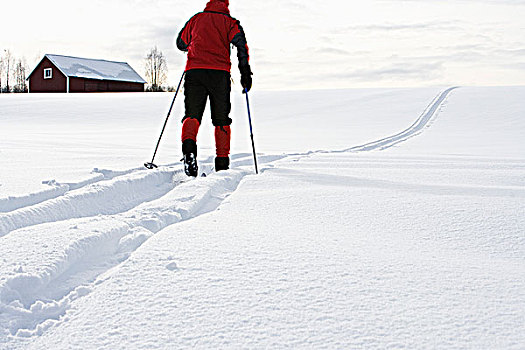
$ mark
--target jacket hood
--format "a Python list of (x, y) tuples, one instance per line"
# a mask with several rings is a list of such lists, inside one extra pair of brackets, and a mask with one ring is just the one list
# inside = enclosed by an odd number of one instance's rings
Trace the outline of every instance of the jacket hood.
[(205, 10), (206, 11), (220, 12), (221, 13), (230, 14), (228, 7), (229, 5), (229, 0), (210, 0), (207, 4)]

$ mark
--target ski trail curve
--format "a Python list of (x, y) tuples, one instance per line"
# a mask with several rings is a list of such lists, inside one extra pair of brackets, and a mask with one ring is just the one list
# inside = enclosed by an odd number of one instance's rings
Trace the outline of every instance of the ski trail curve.
[[(4, 236), (10, 232), (21, 228), (51, 222), (98, 215), (110, 215), (128, 210), (144, 202), (153, 200), (162, 196), (175, 187), (171, 180), (179, 170), (148, 172), (139, 168), (121, 171), (104, 170), (94, 169), (93, 172), (98, 174), (95, 178), (76, 184), (53, 184), (58, 186), (41, 197), (35, 196), (24, 204), (17, 203), (22, 201), (12, 200), (14, 207), (21, 206), (17, 209), (6, 213), (0, 212), (0, 237)], [(384, 150), (419, 134), (430, 122), (451, 92), (458, 87), (451, 87), (440, 93), (429, 105), (415, 122), (407, 129), (397, 134), (372, 142), (340, 151), (325, 151), (311, 152), (301, 155), (309, 155), (313, 153), (328, 153), (361, 152), (376, 150)], [(243, 153), (235, 162), (242, 164), (241, 159), (249, 155)], [(267, 156), (267, 161), (271, 161), (279, 158)], [(39, 203), (31, 205), (32, 201)]]
[[(86, 180), (76, 183), (62, 183), (54, 180), (48, 181), (43, 181), (43, 184), (49, 184), (50, 188), (35, 193), (31, 193), (17, 197), (10, 197), (0, 198), (0, 222), (2, 213), (6, 213), (32, 206), (51, 200), (65, 196), (72, 191), (80, 189), (101, 182), (111, 180), (115, 178), (143, 171), (142, 167), (118, 171), (94, 168), (92, 172), (94, 176)], [(376, 150), (383, 150), (392, 147), (413, 137), (422, 132), (436, 114), (451, 92), (459, 87), (451, 87), (440, 93), (429, 105), (415, 122), (407, 129), (397, 134), (382, 139), (346, 149), (337, 151), (329, 151), (323, 150), (305, 153), (306, 154), (291, 154), (288, 156), (294, 156), (309, 155), (317, 153), (344, 153), (351, 152), (355, 153)], [(249, 158), (250, 153), (236, 155), (239, 158)], [(205, 163), (212, 163), (214, 159), (210, 158)], [(232, 154), (232, 161), (237, 157)], [(0, 238), (2, 235), (2, 230), (0, 226)], [(177, 164), (169, 164), (169, 168)]]
[(385, 150), (409, 139), (421, 133), (437, 113), (440, 108), (446, 100), (450, 93), (459, 87), (451, 87), (440, 93), (429, 105), (415, 122), (407, 129), (397, 134), (375, 141), (362, 145), (353, 147), (339, 152), (363, 152), (375, 150)]

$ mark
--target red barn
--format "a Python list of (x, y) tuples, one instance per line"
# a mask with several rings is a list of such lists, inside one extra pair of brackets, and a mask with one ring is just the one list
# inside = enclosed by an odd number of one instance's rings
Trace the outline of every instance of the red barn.
[(40, 62), (32, 72), (27, 79), (30, 93), (55, 92), (63, 93), (76, 92), (143, 92), (146, 81), (127, 63), (102, 60), (81, 58), (47, 54)]

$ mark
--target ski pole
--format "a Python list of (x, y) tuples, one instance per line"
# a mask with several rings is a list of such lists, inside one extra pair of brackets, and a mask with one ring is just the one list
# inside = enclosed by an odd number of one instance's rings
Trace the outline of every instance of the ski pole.
[(179, 82), (175, 95), (172, 102), (169, 110), (163, 127), (159, 138), (152, 158), (151, 162), (148, 162), (144, 163), (144, 166), (149, 169), (158, 168), (158, 166), (154, 164), (154, 160), (157, 152), (164, 132), (173, 107), (179, 91), (182, 82), (186, 72), (184, 71)]
[(252, 124), (250, 109), (248, 94), (248, 89), (244, 89), (243, 93), (244, 92), (246, 96), (247, 107), (248, 113), (249, 123), (250, 129), (250, 133), (252, 145), (254, 160), (256, 174), (258, 174), (257, 158), (256, 155), (254, 140)]

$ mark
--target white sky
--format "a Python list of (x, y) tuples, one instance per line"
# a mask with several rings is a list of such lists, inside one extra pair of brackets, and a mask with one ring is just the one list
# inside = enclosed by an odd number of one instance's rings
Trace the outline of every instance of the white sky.
[[(241, 21), (246, 33), (251, 52), (254, 87), (261, 89), (293, 89), (457, 85), (525, 85), (525, 0), (326, 0), (322, 1), (276, 0), (230, 0), (232, 15)], [(183, 72), (185, 56), (173, 47), (173, 40), (187, 20), (195, 13), (203, 10), (207, 0), (94, 0), (90, 1), (60, 0), (37, 1), (33, 0), (18, 1), (6, 0), (0, 6), (2, 29), (0, 33), (0, 50), (10, 49), (15, 56), (25, 56), (32, 68), (45, 53), (58, 54), (129, 62), (144, 77), (143, 58), (152, 46), (157, 45), (168, 57), (170, 85), (175, 85)], [(233, 50), (234, 80), (237, 75), (237, 58)]]

